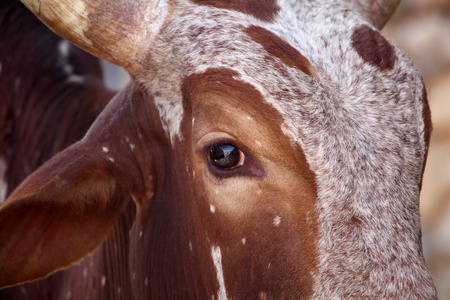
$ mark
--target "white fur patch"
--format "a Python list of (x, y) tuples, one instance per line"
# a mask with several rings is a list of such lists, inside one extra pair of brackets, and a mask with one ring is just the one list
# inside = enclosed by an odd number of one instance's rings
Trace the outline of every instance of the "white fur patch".
[(180, 128), (182, 119), (184, 115), (184, 111), (182, 107), (181, 97), (181, 93), (177, 92), (173, 97), (168, 99), (165, 97), (154, 96), (154, 102), (157, 109), (158, 109), (162, 124), (165, 131), (166, 135), (170, 140), (173, 146), (175, 137), (182, 140), (180, 132)]
[(273, 224), (276, 228), (277, 227), (279, 226), (281, 222), (281, 218), (280, 216), (276, 216), (273, 220)]
[(227, 294), (225, 286), (222, 263), (222, 256), (220, 247), (214, 245), (211, 249), (211, 253), (213, 261), (216, 271), (217, 275), (217, 279), (219, 287), (218, 294), (218, 299), (221, 300), (226, 300), (227, 298)]

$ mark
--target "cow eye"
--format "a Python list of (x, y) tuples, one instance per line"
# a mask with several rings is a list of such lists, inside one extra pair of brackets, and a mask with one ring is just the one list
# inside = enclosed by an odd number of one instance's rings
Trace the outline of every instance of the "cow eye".
[(245, 160), (245, 156), (243, 152), (237, 147), (231, 144), (224, 143), (226, 144), (216, 144), (211, 147), (208, 154), (208, 158), (211, 165), (219, 169), (224, 170), (230, 170), (239, 167), (243, 165)]

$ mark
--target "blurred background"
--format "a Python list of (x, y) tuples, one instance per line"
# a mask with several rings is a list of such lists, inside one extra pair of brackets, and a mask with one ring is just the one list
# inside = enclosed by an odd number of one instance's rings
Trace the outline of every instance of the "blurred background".
[(440, 299), (450, 299), (450, 0), (402, 0), (400, 7), (383, 30), (384, 35), (395, 41), (396, 44), (410, 55), (424, 78), (427, 88), (434, 129), (432, 133), (428, 159), (425, 172), (421, 200), (421, 207), (424, 250), (427, 264), (432, 274)]
[[(402, 0), (400, 7), (383, 30), (384, 35), (395, 41), (396, 44), (410, 55), (424, 78), (427, 88), (434, 128), (431, 139), (431, 144), (425, 173), (421, 198), (421, 207), (424, 250), (428, 267), (431, 271), (440, 299), (450, 299), (450, 0)], [(120, 69), (104, 62), (105, 78), (109, 87), (117, 89), (128, 81), (128, 75)]]

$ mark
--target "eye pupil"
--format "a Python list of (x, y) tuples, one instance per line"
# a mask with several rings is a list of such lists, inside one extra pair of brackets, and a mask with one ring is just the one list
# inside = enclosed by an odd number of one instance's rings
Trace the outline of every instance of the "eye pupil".
[(236, 167), (240, 164), (241, 160), (241, 151), (236, 147), (232, 145), (228, 144), (218, 145), (212, 147), (209, 153), (211, 163), (218, 168), (223, 169), (230, 169)]

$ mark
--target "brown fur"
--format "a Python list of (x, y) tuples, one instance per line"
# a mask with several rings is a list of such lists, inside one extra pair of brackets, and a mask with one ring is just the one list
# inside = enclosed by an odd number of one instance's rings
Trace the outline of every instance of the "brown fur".
[[(424, 153), (422, 111), (417, 72), (397, 48), (391, 48), (366, 26), (355, 30), (353, 43), (348, 39), (354, 29), (348, 24), (361, 24), (363, 16), (353, 12), (349, 2), (284, 2), (286, 7), (278, 11), (261, 9), (275, 24), (264, 22), (252, 10), (243, 15), (256, 2), (218, 1), (188, 2), (158, 1), (153, 10), (141, 9), (140, 4), (156, 4), (142, 1), (135, 5), (119, 0), (89, 16), (93, 28), (84, 28), (81, 35), (94, 33), (96, 23), (121, 30), (110, 44), (81, 45), (108, 58), (125, 54), (120, 64), (128, 68), (134, 81), (109, 103), (82, 140), (56, 156), (28, 177), (0, 210), (0, 261), (2, 273), (0, 285), (34, 280), (80, 259), (76, 265), (44, 280), (48, 290), (36, 292), (29, 284), (14, 290), (35, 298), (162, 299), (353, 298), (435, 296), (431, 280), (423, 262), (418, 211), (418, 184)], [(236, 145), (245, 157), (241, 166), (226, 170), (215, 167), (208, 156), (212, 147), (221, 143)], [(385, 59), (392, 49), (397, 55), (392, 67)], [(121, 22), (131, 25), (141, 17), (143, 26), (122, 26)], [(309, 61), (320, 70), (320, 82), (314, 76), (315, 72)], [(114, 17), (122, 9), (134, 16)], [(104, 15), (112, 15), (112, 27), (108, 26)], [(92, 38), (103, 39), (99, 30)], [(110, 40), (112, 31), (103, 35)]]
[(252, 25), (244, 30), (254, 41), (262, 45), (269, 55), (268, 59), (276, 57), (280, 59), (283, 63), (290, 67), (296, 68), (307, 74), (311, 76), (315, 76), (316, 72), (306, 57), (305, 57), (298, 51), (282, 39), (271, 32), (261, 27)]
[(378, 68), (382, 71), (392, 69), (397, 59), (394, 48), (379, 32), (374, 30), (366, 25), (362, 25), (353, 31), (352, 38), (352, 44), (355, 49), (362, 59), (366, 62)]
[(206, 5), (226, 9), (238, 11), (244, 13), (249, 14), (261, 20), (271, 22), (278, 11), (280, 9), (274, 0), (228, 0), (224, 1), (220, 0), (190, 0), (193, 2), (202, 5)]

